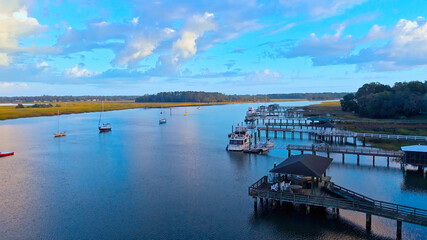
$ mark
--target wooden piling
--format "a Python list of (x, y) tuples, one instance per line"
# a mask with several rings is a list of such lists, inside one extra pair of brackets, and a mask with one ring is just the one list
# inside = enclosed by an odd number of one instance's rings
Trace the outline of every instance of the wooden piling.
[(366, 230), (369, 234), (371, 232), (372, 218), (371, 214), (368, 214), (367, 212), (366, 217)]
[(402, 239), (402, 221), (398, 220), (397, 221), (397, 226), (396, 235), (396, 239), (398, 240)]

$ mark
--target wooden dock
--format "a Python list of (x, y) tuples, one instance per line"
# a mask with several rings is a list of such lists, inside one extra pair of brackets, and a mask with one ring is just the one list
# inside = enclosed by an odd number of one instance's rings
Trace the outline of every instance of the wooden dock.
[(335, 130), (319, 130), (312, 132), (316, 140), (324, 141), (329, 142), (333, 142), (346, 143), (348, 138), (352, 138), (353, 140), (352, 144), (356, 145), (356, 140), (361, 139), (364, 146), (366, 138), (376, 139), (393, 140), (404, 140), (423, 141), (427, 141), (427, 136), (422, 136), (400, 135), (383, 134), (363, 133), (359, 133), (347, 131)]
[[(383, 140), (405, 140), (422, 141), (427, 142), (427, 136), (396, 135), (388, 134), (359, 133), (347, 131), (328, 129), (323, 129), (323, 127), (318, 127), (320, 129), (315, 129), (317, 127), (313, 127), (314, 129), (304, 129), (281, 127), (267, 125), (264, 127), (257, 127), (258, 132), (258, 136), (262, 136), (260, 134), (261, 131), (266, 131), (266, 136), (268, 136), (269, 132), (273, 132), (276, 138), (278, 132), (282, 132), (284, 138), (286, 138), (286, 132), (296, 133), (294, 132), (300, 133), (300, 139), (303, 133), (307, 133), (309, 139), (313, 139), (317, 141), (321, 141), (329, 143), (350, 143), (354, 145), (357, 145), (357, 139), (361, 140), (364, 147), (366, 144), (366, 138), (369, 138)], [(349, 139), (352, 139), (351, 143)]]
[(248, 193), (254, 200), (254, 208), (257, 208), (259, 198), (262, 205), (264, 201), (271, 201), (274, 206), (279, 206), (283, 203), (288, 203), (304, 205), (309, 213), (310, 206), (314, 206), (333, 209), (335, 213), (339, 214), (339, 209), (343, 209), (360, 212), (366, 214), (366, 228), (369, 233), (371, 231), (372, 215), (383, 217), (396, 220), (397, 224), (397, 228), (396, 235), (397, 239), (401, 239), (402, 231), (402, 222), (406, 222), (420, 225), (427, 226), (427, 210), (376, 200), (329, 182), (321, 188), (323, 193), (319, 194), (294, 193), (283, 191), (274, 191), (270, 189), (271, 184), (268, 180), (267, 176), (264, 176), (248, 188)]
[[(386, 150), (370, 148), (360, 148), (362, 147), (357, 148), (334, 146), (324, 144), (320, 145), (293, 145), (289, 144), (284, 148), (288, 150), (288, 156), (290, 156), (292, 151), (300, 151), (302, 155), (306, 151), (311, 151), (315, 156), (319, 152), (326, 153), (329, 158), (330, 153), (338, 153), (342, 154), (342, 161), (344, 164), (345, 158), (345, 154), (357, 155), (357, 164), (359, 165), (361, 155), (369, 156), (373, 156), (373, 166), (375, 166), (375, 157), (387, 157), (387, 167), (389, 167), (389, 162), (390, 158), (397, 158), (401, 160), (405, 155), (403, 151), (398, 151)], [(285, 149), (282, 147), (277, 145), (276, 149)]]

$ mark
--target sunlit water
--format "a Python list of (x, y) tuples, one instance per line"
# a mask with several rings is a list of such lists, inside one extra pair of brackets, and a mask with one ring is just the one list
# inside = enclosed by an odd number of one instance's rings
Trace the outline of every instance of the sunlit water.
[[(253, 201), (248, 195), (248, 186), (266, 174), (275, 162), (280, 163), (287, 155), (287, 150), (273, 150), (267, 156), (225, 152), (227, 137), (232, 125), (242, 121), (248, 106), (257, 104), (236, 104), (220, 106), (175, 108), (171, 112), (166, 108), (167, 125), (158, 125), (160, 109), (140, 109), (106, 112), (104, 117), (113, 124), (113, 131), (99, 135), (97, 128), (99, 113), (74, 114), (61, 116), (61, 127), (68, 132), (66, 137), (54, 139), (52, 134), (56, 131), (57, 117), (45, 117), (0, 121), (0, 151), (15, 151), (16, 156), (0, 158), (0, 239), (237, 239), (332, 239), (395, 238), (396, 222), (388, 219), (373, 217), (372, 235), (365, 233), (365, 215), (342, 210), (337, 218), (328, 213), (316, 213), (306, 217), (296, 206), (293, 210), (274, 211), (268, 209), (254, 214)], [(385, 158), (377, 158), (375, 168), (370, 157), (361, 158), (361, 166), (356, 166), (356, 157), (346, 156), (346, 164), (341, 164), (341, 155), (331, 155), (335, 158), (328, 172), (334, 182), (373, 198), (427, 209), (427, 180), (420, 174), (409, 172), (406, 177), (395, 162), (387, 169)], [(420, 239), (427, 235), (427, 228), (415, 225), (403, 223), (403, 238)], [(305, 135), (302, 141), (297, 133), (294, 140), (289, 136), (284, 140), (280, 132), (275, 144), (312, 144)], [(289, 102), (280, 105), (305, 105), (309, 102)], [(186, 110), (190, 116), (183, 117)]]

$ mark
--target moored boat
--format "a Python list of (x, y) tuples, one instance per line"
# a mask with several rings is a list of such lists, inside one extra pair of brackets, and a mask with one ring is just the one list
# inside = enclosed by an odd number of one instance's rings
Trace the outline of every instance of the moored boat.
[(227, 150), (230, 151), (242, 151), (246, 148), (249, 148), (250, 143), (250, 139), (251, 137), (248, 131), (248, 128), (242, 125), (238, 124), (234, 131), (232, 127), (232, 131), (233, 132), (228, 135), (229, 139), (229, 143), (227, 146)]
[(2, 157), (14, 155), (14, 152), (0, 152), (0, 157)]
[(161, 117), (159, 121), (159, 124), (165, 124), (167, 122), (165, 117), (163, 117), (163, 112), (159, 113), (161, 114)]
[[(102, 109), (99, 121), (99, 125), (98, 128), (100, 132), (106, 132), (111, 131), (112, 127), (110, 123), (104, 123), (104, 103), (102, 100)], [(101, 125), (101, 121), (102, 119), (102, 123)]]
[(58, 124), (57, 133), (54, 133), (54, 137), (56, 137), (54, 138), (66, 136), (66, 132), (65, 131), (61, 132), (59, 131), (60, 129), (60, 125), (59, 121), (60, 119), (59, 109), (58, 112)]

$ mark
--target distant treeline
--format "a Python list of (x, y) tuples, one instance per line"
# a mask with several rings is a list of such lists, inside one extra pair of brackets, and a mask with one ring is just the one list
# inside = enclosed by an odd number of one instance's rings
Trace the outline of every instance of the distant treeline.
[(149, 94), (136, 98), (135, 102), (235, 102), (240, 101), (244, 102), (253, 101), (266, 101), (274, 99), (297, 99), (320, 100), (328, 100), (342, 98), (346, 93), (302, 93), (280, 94), (270, 94), (262, 95), (264, 94), (252, 95), (226, 95), (222, 93), (214, 92), (188, 91), (178, 91), (176, 92), (162, 92), (155, 94)]
[(102, 100), (109, 101), (121, 101), (128, 100), (133, 101), (138, 97), (136, 96), (54, 96), (45, 95), (41, 96), (37, 96), (5, 97), (0, 97), (0, 102), (6, 103), (15, 102), (63, 102), (86, 101), (92, 101), (96, 100), (98, 101)]
[(179, 91), (175, 92), (162, 92), (155, 94), (148, 94), (141, 96), (51, 96), (47, 95), (39, 96), (28, 96), (6, 97), (0, 97), (0, 102), (7, 103), (14, 102), (18, 103), (39, 102), (66, 102), (89, 101), (99, 101), (103, 100), (108, 101), (125, 101), (148, 102), (229, 102), (269, 101), (275, 99), (297, 99), (322, 100), (341, 99), (346, 93), (333, 93), (329, 92), (323, 93), (300, 93), (278, 94), (239, 95), (227, 95), (222, 93), (216, 92), (188, 91)]
[(371, 83), (363, 85), (355, 94), (351, 94), (345, 95), (341, 101), (341, 107), (343, 111), (352, 111), (361, 116), (376, 118), (385, 118), (408, 117), (423, 114), (427, 111), (427, 81), (424, 82), (416, 81), (410, 82), (396, 82), (393, 87), (379, 83)]
[(267, 94), (266, 96), (270, 99), (299, 99), (318, 100), (326, 100), (339, 99), (343, 98), (344, 95), (348, 94), (348, 92), (326, 92), (322, 93), (299, 93), (279, 94)]

